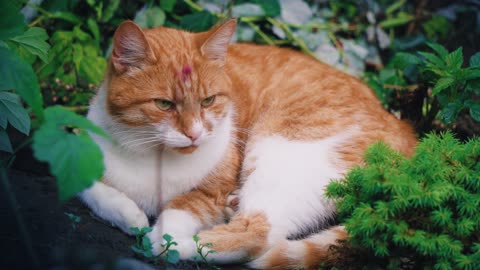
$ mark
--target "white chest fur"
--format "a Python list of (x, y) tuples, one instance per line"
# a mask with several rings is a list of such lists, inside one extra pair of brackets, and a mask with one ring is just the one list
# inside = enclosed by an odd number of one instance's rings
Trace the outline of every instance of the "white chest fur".
[[(181, 154), (170, 150), (158, 151), (158, 150), (135, 153), (126, 150), (112, 142), (93, 136), (103, 152), (105, 165), (104, 182), (124, 193), (131, 199), (148, 215), (155, 216), (162, 205), (178, 195), (187, 192), (199, 185), (204, 178), (213, 170), (222, 159), (228, 147), (232, 127), (231, 118), (227, 117), (215, 131), (215, 136), (201, 145), (191, 154)], [(108, 131), (108, 127), (112, 125), (113, 119), (106, 113), (104, 94), (101, 89), (99, 94), (95, 99), (89, 111), (88, 118)]]

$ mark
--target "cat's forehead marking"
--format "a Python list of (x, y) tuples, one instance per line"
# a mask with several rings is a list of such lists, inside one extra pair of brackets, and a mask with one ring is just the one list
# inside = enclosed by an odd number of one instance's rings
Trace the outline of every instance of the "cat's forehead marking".
[(182, 69), (177, 72), (177, 76), (180, 78), (182, 83), (184, 83), (187, 88), (190, 88), (191, 86), (191, 81), (192, 69), (191, 65), (187, 64), (183, 66)]

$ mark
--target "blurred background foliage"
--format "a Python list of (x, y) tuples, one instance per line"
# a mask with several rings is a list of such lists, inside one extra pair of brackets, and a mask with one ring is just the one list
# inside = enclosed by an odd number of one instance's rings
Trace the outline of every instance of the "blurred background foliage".
[[(399, 0), (395, 1), (377, 0), (346, 1), (262, 0), (165, 0), (135, 1), (105, 0), (37, 0), (23, 4), (22, 11), (31, 27), (36, 26), (47, 30), (51, 47), (47, 59), (32, 60), (39, 79), (45, 104), (49, 105), (58, 104), (77, 107), (83, 111), (103, 76), (114, 30), (124, 19), (132, 19), (145, 28), (164, 26), (194, 31), (203, 31), (230, 17), (239, 17), (239, 26), (234, 38), (236, 42), (249, 42), (290, 47), (300, 50), (361, 79), (370, 85), (385, 106), (394, 113), (413, 122), (419, 132), (423, 133), (434, 129), (455, 128), (458, 115), (466, 115), (467, 126), (473, 123), (471, 119), (480, 120), (480, 107), (474, 97), (479, 91), (478, 68), (474, 67), (478, 61), (480, 18), (480, 1), (417, 1)], [(437, 52), (429, 43), (440, 43), (449, 51), (457, 50), (455, 63), (445, 66), (432, 60), (429, 54)], [(467, 77), (452, 69), (469, 67), (469, 58), (474, 55), (473, 70)], [(440, 79), (447, 86), (438, 93), (431, 92)], [(428, 60), (445, 73), (440, 74), (427, 64)], [(437, 55), (441, 61), (446, 55)], [(428, 55), (416, 53), (423, 50)]]

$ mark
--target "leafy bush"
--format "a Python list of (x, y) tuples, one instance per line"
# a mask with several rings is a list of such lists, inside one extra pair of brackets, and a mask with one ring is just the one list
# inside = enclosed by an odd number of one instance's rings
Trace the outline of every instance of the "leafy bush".
[(420, 52), (416, 54), (400, 52), (394, 56), (388, 66), (377, 74), (366, 75), (368, 82), (385, 104), (395, 107), (392, 102), (398, 101), (394, 94), (409, 92), (416, 92), (418, 100), (416, 106), (404, 108), (406, 114), (415, 115), (415, 119), (422, 122), (417, 124), (418, 128), (429, 130), (434, 120), (438, 118), (446, 124), (452, 124), (462, 110), (467, 109), (473, 119), (480, 122), (480, 102), (475, 100), (475, 96), (480, 94), (480, 51), (473, 55), (470, 59), (468, 68), (463, 66), (464, 58), (461, 47), (450, 53), (444, 46), (436, 43), (426, 43), (432, 52)]
[(367, 249), (376, 262), (368, 262), (379, 267), (393, 269), (478, 269), (480, 265), (480, 196), (480, 139), (473, 139), (465, 143), (461, 143), (448, 133), (439, 136), (429, 135), (419, 144), (412, 158), (408, 159), (381, 143), (372, 146), (365, 155), (366, 166), (358, 167), (349, 172), (344, 179), (331, 183), (327, 189), (328, 196), (337, 200), (338, 214), (340, 221), (344, 223), (351, 237), (348, 241), (354, 246)]
[[(39, 160), (49, 162), (51, 173), (56, 176), (59, 190), (59, 197), (63, 200), (68, 199), (89, 186), (103, 175), (103, 156), (99, 148), (88, 134), (88, 132), (107, 137), (103, 131), (85, 118), (63, 107), (53, 106), (45, 109), (37, 77), (33, 70), (31, 65), (37, 57), (43, 63), (52, 59), (47, 55), (50, 46), (45, 41), (48, 37), (44, 29), (33, 27), (26, 27), (23, 15), (19, 13), (19, 8), (9, 1), (3, 1), (0, 6), (0, 64), (0, 150), (16, 154), (12, 148), (7, 131), (7, 123), (26, 135), (29, 135), (31, 122), (30, 115), (23, 106), (20, 96), (31, 109), (38, 129), (33, 136), (33, 148), (35, 157)], [(0, 163), (2, 167), (9, 165), (14, 157), (13, 155)]]

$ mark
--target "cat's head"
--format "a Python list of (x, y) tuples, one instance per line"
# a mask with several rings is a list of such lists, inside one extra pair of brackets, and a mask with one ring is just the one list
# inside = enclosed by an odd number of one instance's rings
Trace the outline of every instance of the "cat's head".
[(230, 89), (231, 83), (224, 70), (227, 58), (227, 50), (230, 40), (236, 29), (236, 20), (230, 20), (222, 25), (203, 33), (191, 33), (163, 27), (147, 30), (142, 29), (132, 21), (126, 21), (119, 26), (114, 35), (112, 52), (107, 77), (107, 109), (112, 118), (122, 126), (119, 132), (113, 132), (112, 136), (122, 139), (125, 146), (133, 148), (137, 146), (149, 146), (161, 145), (185, 154), (193, 152), (199, 146), (215, 137), (216, 130), (231, 116), (232, 106)]

